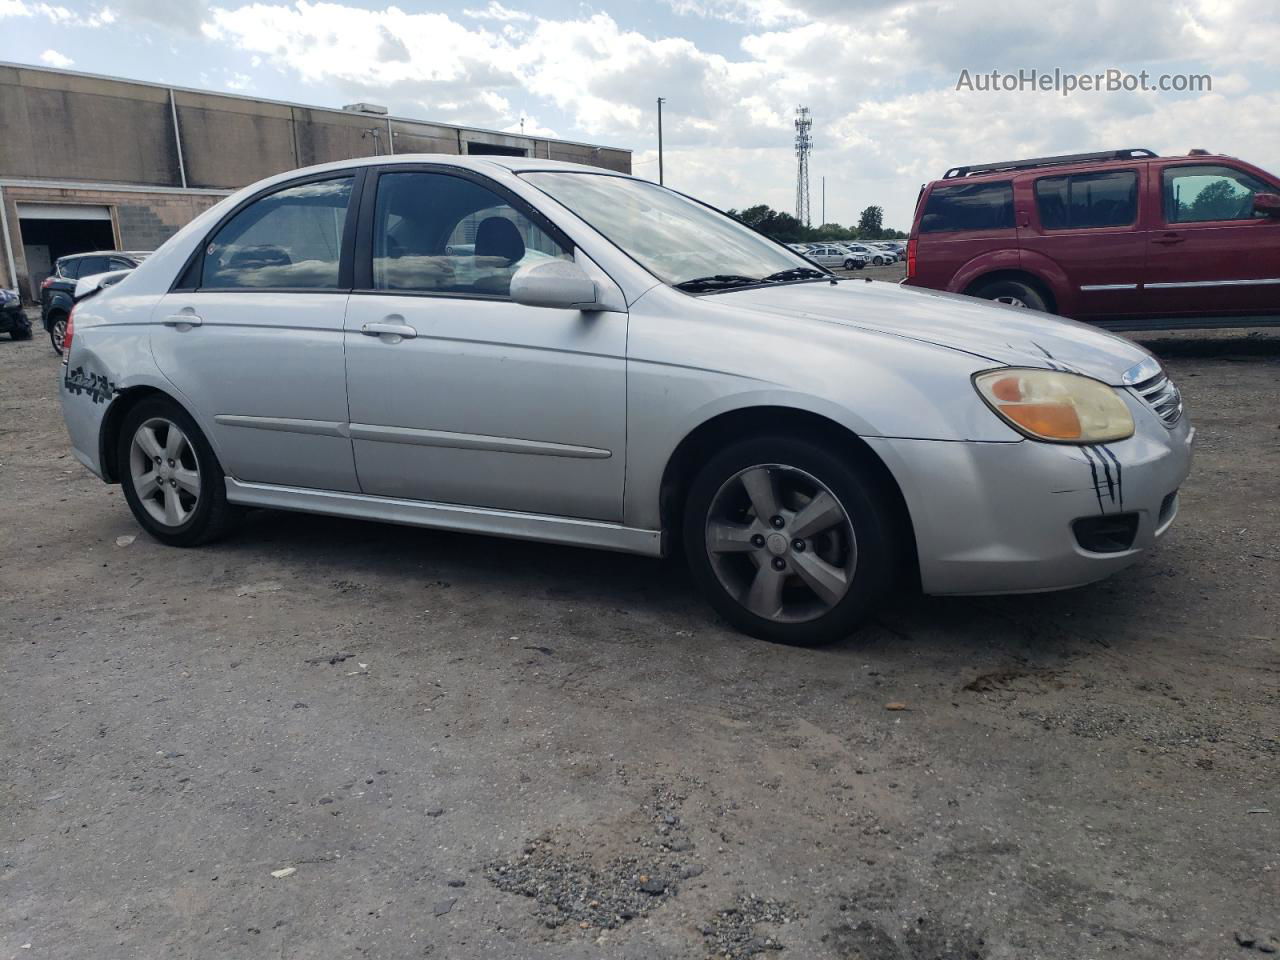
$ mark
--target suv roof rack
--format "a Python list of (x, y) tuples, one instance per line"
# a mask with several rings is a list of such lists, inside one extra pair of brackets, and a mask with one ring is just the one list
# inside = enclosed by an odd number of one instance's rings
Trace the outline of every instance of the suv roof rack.
[(1069, 164), (1150, 158), (1155, 158), (1157, 154), (1147, 148), (1128, 148), (1117, 150), (1089, 153), (1062, 155), (956, 167), (947, 170), (942, 179), (950, 179), (997, 171), (1008, 171)]

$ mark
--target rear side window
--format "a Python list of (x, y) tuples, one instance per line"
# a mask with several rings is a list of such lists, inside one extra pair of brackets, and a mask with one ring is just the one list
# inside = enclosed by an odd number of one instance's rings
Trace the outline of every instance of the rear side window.
[(109, 258), (102, 256), (87, 256), (79, 259), (75, 277), (88, 277), (109, 271)]
[(1106, 172), (1041, 178), (1035, 182), (1036, 201), (1043, 229), (1054, 230), (1108, 227), (1130, 225), (1136, 220), (1137, 208), (1138, 177), (1136, 171), (1112, 171)]
[(1166, 223), (1181, 223), (1251, 219), (1255, 216), (1252, 197), (1259, 192), (1270, 192), (1270, 187), (1245, 173), (1225, 166), (1214, 165), (1188, 166), (1166, 168), (1163, 172), (1163, 191)]
[(928, 233), (1014, 229), (1013, 193), (1011, 181), (936, 186), (930, 193), (920, 223), (920, 233)]
[(57, 273), (64, 279), (73, 280), (78, 278), (82, 258), (74, 258), (59, 262)]
[(225, 223), (206, 248), (199, 287), (215, 289), (336, 289), (339, 285), (339, 267), (348, 205), (352, 191), (352, 176), (295, 185), (254, 201)]

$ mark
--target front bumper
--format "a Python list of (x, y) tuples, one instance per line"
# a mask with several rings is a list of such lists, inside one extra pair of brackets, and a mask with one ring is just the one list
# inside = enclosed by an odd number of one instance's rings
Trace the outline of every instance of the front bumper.
[[(1096, 581), (1134, 563), (1168, 531), (1178, 510), (1176, 493), (1190, 471), (1194, 431), (1185, 415), (1171, 430), (1137, 399), (1129, 398), (1138, 428), (1134, 436), (1122, 442), (1084, 447), (1024, 441), (1009, 443), (947, 442), (877, 438), (866, 438), (897, 478), (914, 524), (923, 590), (930, 594), (985, 594), (1031, 592), (1067, 588)], [(1103, 553), (1083, 549), (1072, 526), (1080, 518), (1136, 514), (1136, 531), (1129, 549)]]

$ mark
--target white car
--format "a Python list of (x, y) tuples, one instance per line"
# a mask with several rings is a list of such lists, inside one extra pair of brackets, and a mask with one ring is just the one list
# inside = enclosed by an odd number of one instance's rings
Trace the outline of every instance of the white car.
[(841, 246), (850, 253), (863, 256), (865, 261), (875, 266), (880, 266), (897, 261), (896, 257), (888, 252), (868, 245), (856, 242), (847, 242)]
[[(1136, 562), (1173, 524), (1193, 434), (1176, 388), (1141, 345), (1082, 325), (962, 296), (840, 278), (722, 213), (651, 182), (586, 166), (533, 158), (399, 155), (354, 159), (283, 173), (242, 190), (200, 215), (126, 277), (79, 300), (68, 323), (60, 398), (75, 457), (103, 480), (118, 483), (138, 523), (160, 543), (191, 547), (228, 533), (243, 507), (293, 510), (662, 556), (679, 551), (706, 597), (729, 622), (754, 635), (802, 645), (847, 636), (900, 581), (940, 594), (1028, 592), (1087, 584)], [(100, 539), (115, 521), (107, 516), (80, 535)], [(1080, 604), (1107, 604), (1108, 594), (1091, 593)], [(424, 540), (423, 550), (449, 550), (448, 542)]]
[(861, 269), (867, 263), (867, 258), (859, 254), (852, 252), (837, 244), (819, 244), (810, 248), (805, 254), (809, 259), (825, 267), (834, 268), (843, 268), (848, 270)]

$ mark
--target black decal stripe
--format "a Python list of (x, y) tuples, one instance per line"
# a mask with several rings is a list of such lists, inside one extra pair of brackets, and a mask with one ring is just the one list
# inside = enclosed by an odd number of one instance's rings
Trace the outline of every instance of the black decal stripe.
[(1116, 475), (1116, 487), (1119, 497), (1119, 505), (1122, 510), (1124, 506), (1124, 498), (1122, 480), (1122, 466), (1117, 456), (1107, 446), (1103, 445), (1098, 448), (1111, 460), (1115, 467)]
[(1112, 503), (1116, 503), (1116, 489), (1112, 474), (1110, 461), (1102, 453), (1100, 448), (1095, 446), (1090, 448), (1103, 467), (1107, 488), (1108, 495)]
[(1092, 455), (1087, 447), (1080, 447), (1090, 467), (1092, 475), (1093, 488), (1098, 501), (1098, 505), (1100, 513), (1105, 512), (1103, 506), (1101, 495), (1101, 487), (1098, 476), (1097, 467)]

